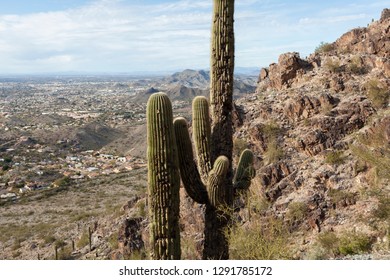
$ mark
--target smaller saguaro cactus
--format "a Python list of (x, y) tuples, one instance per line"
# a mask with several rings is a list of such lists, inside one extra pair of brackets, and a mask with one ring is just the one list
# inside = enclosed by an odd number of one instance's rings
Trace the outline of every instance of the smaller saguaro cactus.
[(178, 158), (173, 125), (172, 107), (169, 99), (167, 95), (163, 93), (156, 93), (149, 98), (147, 106), (147, 139), (148, 177), (148, 195), (150, 226), (151, 252), (151, 258), (160, 260), (179, 259), (181, 254), (180, 247), (179, 214), (179, 198), (180, 178), (178, 166)]
[(211, 131), (209, 111), (209, 103), (205, 97), (198, 96), (193, 101), (193, 138), (196, 154), (196, 162), (193, 154), (191, 141), (186, 120), (181, 117), (174, 120), (175, 135), (178, 149), (180, 168), (180, 174), (184, 187), (191, 198), (198, 203), (206, 205), (205, 220), (205, 239), (203, 255), (204, 259), (228, 259), (228, 245), (226, 235), (226, 226), (228, 226), (230, 219), (229, 211), (233, 208), (233, 194), (236, 189), (248, 189), (254, 174), (253, 167), (253, 155), (251, 151), (247, 149), (241, 155), (235, 177), (233, 186), (227, 183), (228, 177), (228, 173), (231, 168), (231, 164), (227, 156), (222, 155), (217, 157), (213, 163), (210, 156), (211, 146)]
[(246, 190), (250, 187), (251, 181), (255, 176), (255, 169), (253, 168), (253, 164), (254, 158), (253, 153), (249, 149), (245, 149), (241, 154), (239, 161), (233, 181), (233, 185), (235, 190)]

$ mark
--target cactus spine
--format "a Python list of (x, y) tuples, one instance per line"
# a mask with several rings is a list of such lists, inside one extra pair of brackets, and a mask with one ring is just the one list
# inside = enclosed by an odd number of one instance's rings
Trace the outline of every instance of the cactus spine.
[(151, 258), (164, 260), (171, 259), (180, 259), (179, 205), (179, 195), (180, 181), (176, 143), (173, 126), (173, 120), (171, 103), (166, 94), (161, 93), (157, 93), (150, 96), (147, 106), (147, 140), (148, 146), (147, 150), (148, 166), (148, 195), (150, 226), (150, 235), (152, 248), (151, 253)]

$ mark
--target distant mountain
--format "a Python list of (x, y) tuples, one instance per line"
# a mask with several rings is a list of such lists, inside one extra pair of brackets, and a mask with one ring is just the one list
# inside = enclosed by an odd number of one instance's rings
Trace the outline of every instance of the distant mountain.
[(187, 69), (181, 72), (177, 72), (170, 76), (164, 79), (163, 79), (165, 83), (174, 84), (179, 84), (189, 88), (196, 88), (205, 89), (209, 86), (210, 78), (209, 72), (207, 72), (203, 70), (195, 70)]
[[(133, 99), (137, 102), (146, 102), (151, 94), (160, 91), (165, 92), (170, 96), (171, 100), (181, 100), (190, 101), (196, 96), (201, 95), (208, 96), (210, 83), (210, 72), (203, 70), (195, 70), (187, 69), (181, 72), (177, 72), (169, 76), (157, 79), (151, 88), (149, 88), (143, 92), (136, 95)], [(256, 91), (257, 78), (259, 71), (255, 75), (249, 76), (251, 75), (240, 74), (235, 76), (234, 87), (234, 97), (237, 98), (249, 93), (252, 93)]]
[(193, 88), (182, 85), (178, 85), (172, 84), (164, 91), (167, 93), (171, 100), (191, 101), (192, 100), (197, 96), (205, 96), (209, 94), (209, 90), (207, 89)]
[(259, 72), (260, 72), (260, 68), (258, 67), (235, 67), (235, 75), (239, 75), (254, 76), (258, 76)]

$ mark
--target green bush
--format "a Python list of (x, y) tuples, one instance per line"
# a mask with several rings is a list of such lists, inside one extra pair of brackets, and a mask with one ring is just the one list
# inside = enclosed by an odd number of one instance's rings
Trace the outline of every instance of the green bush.
[(351, 60), (347, 67), (349, 71), (353, 73), (358, 75), (366, 73), (366, 70), (363, 64), (360, 56), (354, 56)]
[(297, 222), (302, 221), (307, 217), (309, 210), (307, 204), (303, 202), (292, 202), (288, 205), (288, 209), (286, 214), (286, 218), (292, 222)]
[(368, 236), (364, 234), (360, 233), (353, 233), (349, 232), (342, 235), (340, 238), (338, 250), (341, 255), (352, 255), (365, 253), (370, 251), (372, 246), (372, 239)]
[(387, 220), (389, 223), (390, 225), (390, 197), (388, 196), (382, 196), (380, 197), (379, 198), (379, 202), (377, 207), (373, 212), (373, 217), (374, 217), (380, 220)]
[(264, 125), (262, 128), (262, 132), (267, 139), (273, 139), (277, 137), (281, 132), (281, 128), (280, 127), (275, 121), (271, 120), (271, 121), (265, 124)]
[(322, 248), (324, 253), (329, 256), (334, 257), (338, 254), (338, 246), (339, 240), (337, 236), (334, 232), (323, 232), (318, 236), (317, 241), (320, 247)]
[(334, 50), (334, 45), (326, 42), (321, 42), (315, 49), (315, 53), (326, 53)]
[(336, 233), (332, 232), (325, 232), (320, 234), (317, 239), (316, 246), (318, 246), (322, 254), (321, 258), (325, 259), (328, 258), (333, 258), (339, 256), (353, 255), (366, 253), (371, 251), (373, 242), (373, 239), (369, 236), (363, 233), (358, 233), (350, 231), (345, 231), (337, 235)]
[(325, 68), (326, 69), (332, 73), (338, 73), (342, 72), (343, 68), (342, 68), (339, 60), (337, 59), (333, 59), (329, 58), (327, 59), (326, 59), (323, 65)]

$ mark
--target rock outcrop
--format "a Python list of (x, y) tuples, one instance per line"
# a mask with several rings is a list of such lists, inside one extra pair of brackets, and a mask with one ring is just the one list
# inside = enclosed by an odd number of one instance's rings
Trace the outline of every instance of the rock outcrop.
[(280, 89), (290, 87), (292, 82), (294, 78), (301, 76), (306, 70), (312, 66), (308, 62), (300, 58), (298, 53), (294, 52), (292, 53), (286, 53), (279, 56), (278, 63), (274, 63), (269, 66), (269, 69), (262, 69), (260, 73), (259, 81), (265, 81), (268, 77), (269, 81), (269, 86), (276, 89)]
[[(389, 195), (388, 187), (390, 156), (390, 123), (389, 110), (390, 86), (390, 44), (390, 10), (385, 8), (379, 21), (373, 22), (366, 28), (358, 28), (348, 32), (322, 50), (312, 54), (306, 59), (301, 59), (297, 53), (282, 54), (277, 62), (260, 70), (257, 93), (236, 102), (241, 110), (243, 124), (236, 128), (236, 137), (247, 141), (259, 160), (256, 179), (261, 191), (261, 197), (266, 199), (271, 207), (261, 215), (271, 215), (282, 219), (289, 227), (290, 232), (296, 236), (303, 236), (301, 249), (316, 244), (319, 232), (333, 232), (337, 234), (352, 229), (371, 236), (383, 236), (384, 232), (372, 234), (373, 230), (365, 221), (378, 219), (373, 216), (379, 208), (378, 203), (382, 197), (372, 197), (364, 191), (381, 184), (381, 196), (385, 193)], [(272, 149), (277, 150), (279, 157), (271, 162), (266, 161), (269, 150), (269, 123), (278, 130), (273, 135), (274, 145)], [(383, 98), (382, 106), (377, 106), (376, 98)], [(368, 200), (361, 196), (369, 196)]]

